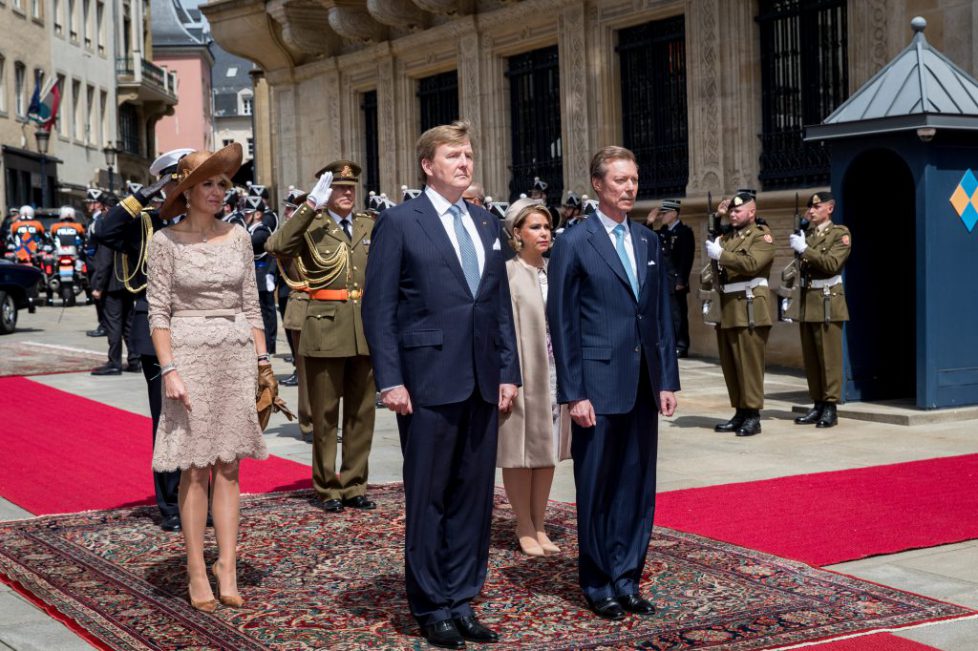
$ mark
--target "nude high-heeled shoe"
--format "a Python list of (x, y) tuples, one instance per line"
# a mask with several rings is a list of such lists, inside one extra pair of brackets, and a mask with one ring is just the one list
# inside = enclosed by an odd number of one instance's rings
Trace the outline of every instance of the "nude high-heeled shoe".
[(209, 599), (210, 600), (198, 601), (194, 600), (191, 595), (189, 585), (188, 588), (188, 599), (192, 607), (193, 608), (199, 611), (207, 613), (212, 613), (216, 611), (217, 607), (217, 600), (213, 598)]
[(242, 608), (244, 601), (241, 596), (236, 596), (222, 595), (220, 592), (220, 577), (218, 576), (217, 565), (212, 566), (212, 572), (217, 582), (217, 597), (222, 605), (232, 608)]

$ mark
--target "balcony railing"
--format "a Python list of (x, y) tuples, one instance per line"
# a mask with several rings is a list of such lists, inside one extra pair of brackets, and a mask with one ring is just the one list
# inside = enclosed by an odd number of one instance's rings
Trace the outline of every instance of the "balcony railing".
[(116, 72), (117, 78), (128, 78), (124, 80), (154, 86), (169, 95), (176, 96), (176, 73), (165, 69), (154, 64), (137, 53), (133, 53), (131, 57), (125, 56), (116, 58)]

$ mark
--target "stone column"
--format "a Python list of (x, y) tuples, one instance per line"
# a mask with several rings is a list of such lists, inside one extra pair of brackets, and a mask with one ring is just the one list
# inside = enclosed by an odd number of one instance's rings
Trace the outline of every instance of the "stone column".
[(268, 73), (267, 78), (270, 87), (273, 109), (269, 126), (270, 138), (275, 144), (276, 150), (272, 159), (273, 163), (272, 176), (276, 187), (286, 187), (300, 177), (297, 152), (297, 131), (301, 120), (300, 109), (296, 101), (296, 84), (292, 74), (292, 68)]
[(687, 196), (706, 194), (709, 190), (715, 194), (722, 193), (724, 185), (723, 162), (722, 117), (720, 97), (721, 85), (720, 48), (720, 21), (718, 0), (687, 0), (685, 29), (687, 82), (689, 177), (686, 192)]
[[(722, 166), (721, 187), (727, 192), (746, 187), (759, 189), (758, 180), (761, 143), (758, 134), (762, 131), (760, 48), (759, 29), (756, 22), (753, 3), (734, 3), (706, 0), (701, 4), (717, 6), (723, 37), (717, 33), (721, 66), (719, 70), (720, 79), (719, 92), (720, 104), (720, 139), (722, 143)], [(727, 37), (730, 33), (742, 36), (738, 38)]]
[[(847, 7), (848, 18), (849, 90), (850, 94), (856, 91), (888, 62), (888, 25), (891, 13), (888, 0), (850, 0)], [(909, 27), (907, 42), (909, 42)]]
[[(386, 50), (377, 60), (378, 125), (378, 143), (380, 187), (385, 188), (394, 188), (398, 176), (396, 152), (398, 148), (397, 134), (398, 118), (395, 108), (397, 93), (397, 86), (394, 81), (394, 59), (387, 43)], [(363, 133), (362, 129), (356, 132)]]
[[(576, 2), (566, 6), (561, 10), (558, 23), (558, 41), (561, 93), (561, 126), (563, 145), (563, 183), (565, 190), (572, 190), (578, 193), (586, 193), (590, 190), (588, 182), (590, 151), (589, 140), (590, 128), (588, 112), (588, 70), (586, 61), (585, 26), (585, 2)], [(552, 197), (553, 201), (562, 202), (563, 197)]]

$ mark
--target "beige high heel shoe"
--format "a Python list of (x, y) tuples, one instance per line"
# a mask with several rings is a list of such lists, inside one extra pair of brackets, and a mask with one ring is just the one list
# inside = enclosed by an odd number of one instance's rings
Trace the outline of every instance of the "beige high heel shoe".
[(199, 601), (194, 600), (191, 595), (189, 585), (188, 587), (188, 599), (192, 607), (193, 608), (199, 611), (207, 613), (212, 613), (216, 611), (217, 607), (217, 600), (213, 598), (209, 600)]
[(217, 569), (217, 564), (212, 566), (212, 572), (217, 582), (217, 597), (222, 605), (232, 608), (242, 608), (244, 601), (241, 596), (236, 596), (222, 595), (220, 592), (220, 580)]

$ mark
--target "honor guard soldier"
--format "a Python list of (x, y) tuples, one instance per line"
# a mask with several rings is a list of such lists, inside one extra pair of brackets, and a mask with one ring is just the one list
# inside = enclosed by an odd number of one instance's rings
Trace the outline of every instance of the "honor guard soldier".
[[(255, 272), (260, 308), (263, 321), (267, 352), (271, 355), (276, 354), (277, 328), (278, 315), (276, 311), (277, 297), (276, 293), (277, 279), (276, 267), (273, 258), (266, 253), (265, 245), (272, 232), (266, 217), (268, 213), (260, 193), (253, 192), (246, 197), (244, 211), (244, 224), (251, 238), (255, 264)], [(250, 189), (259, 188), (263, 190), (263, 186), (252, 185)]]
[[(142, 372), (146, 380), (153, 426), (153, 438), (154, 444), (162, 406), (163, 392), (158, 360), (150, 336), (146, 290), (146, 247), (154, 232), (173, 223), (162, 220), (156, 210), (146, 208), (169, 185), (173, 183), (172, 176), (180, 159), (194, 150), (178, 149), (165, 153), (155, 160), (149, 169), (150, 173), (160, 178), (152, 186), (140, 188), (127, 196), (102, 217), (96, 231), (100, 245), (117, 252), (116, 259), (120, 281), (134, 299), (130, 342), (140, 357)], [(179, 531), (181, 527), (178, 506), (178, 490), (181, 472), (153, 472), (156, 501), (162, 517), (161, 528), (166, 531)]]
[(831, 217), (836, 203), (831, 192), (817, 192), (809, 199), (807, 215), (809, 222), (807, 230), (789, 236), (790, 245), (797, 255), (800, 266), (801, 292), (797, 312), (787, 315), (799, 323), (803, 357), (810, 394), (815, 406), (804, 415), (795, 419), (796, 424), (814, 424), (821, 429), (837, 425), (837, 405), (841, 398), (843, 368), (842, 351), (842, 338), (843, 324), (849, 317), (841, 273), (851, 252), (851, 235), (846, 227), (832, 222)]
[(561, 209), (561, 219), (558, 231), (562, 231), (572, 227), (582, 222), (585, 218), (582, 213), (583, 209), (582, 198), (572, 191), (568, 191), (567, 196)]
[(656, 220), (660, 225), (656, 233), (660, 239), (670, 278), (669, 288), (673, 323), (676, 339), (677, 357), (687, 358), (690, 344), (688, 314), (689, 277), (691, 272), (695, 253), (695, 238), (692, 229), (680, 221), (681, 201), (673, 199), (665, 199), (658, 208), (654, 209), (649, 215), (649, 228)]
[[(289, 292), (284, 312), (282, 316), (284, 328), (291, 343), (295, 372), (293, 378), (288, 378), (280, 383), (289, 386), (296, 386), (298, 391), (298, 420), (300, 432), (303, 441), (313, 441), (313, 425), (305, 366), (305, 357), (299, 353), (302, 331), (309, 302), (308, 288), (295, 259), (277, 255), (276, 259), (283, 286), (287, 288)], [(286, 197), (283, 213), (283, 223), (288, 223), (298, 209), (307, 200), (307, 195), (301, 190), (293, 188)], [(282, 235), (273, 234), (266, 246), (267, 251), (274, 245), (274, 240)], [(323, 218), (322, 214), (317, 214), (312, 223), (313, 228), (320, 224)]]
[[(372, 442), (375, 413), (375, 381), (362, 324), (361, 305), (367, 256), (374, 221), (365, 213), (353, 213), (360, 166), (348, 160), (337, 160), (319, 170), (317, 184), (296, 212), (268, 241), (267, 250), (276, 255), (294, 259), (299, 281), (304, 283), (309, 300), (297, 350), (303, 360), (313, 418), (313, 483), (326, 512), (339, 512), (345, 507), (372, 509), (377, 505), (366, 497), (368, 458)], [(337, 429), (341, 398), (343, 402), (343, 450), (340, 470), (336, 471)]]
[(728, 216), (732, 228), (727, 232), (705, 243), (707, 255), (718, 264), (721, 316), (716, 328), (721, 365), (731, 404), (737, 410), (732, 419), (715, 427), (718, 432), (735, 432), (737, 436), (751, 436), (761, 432), (760, 411), (763, 407), (763, 387), (766, 345), (772, 324), (769, 303), (768, 279), (774, 256), (774, 241), (770, 229), (756, 215), (756, 203), (752, 193), (743, 191), (719, 204), (717, 211)]

